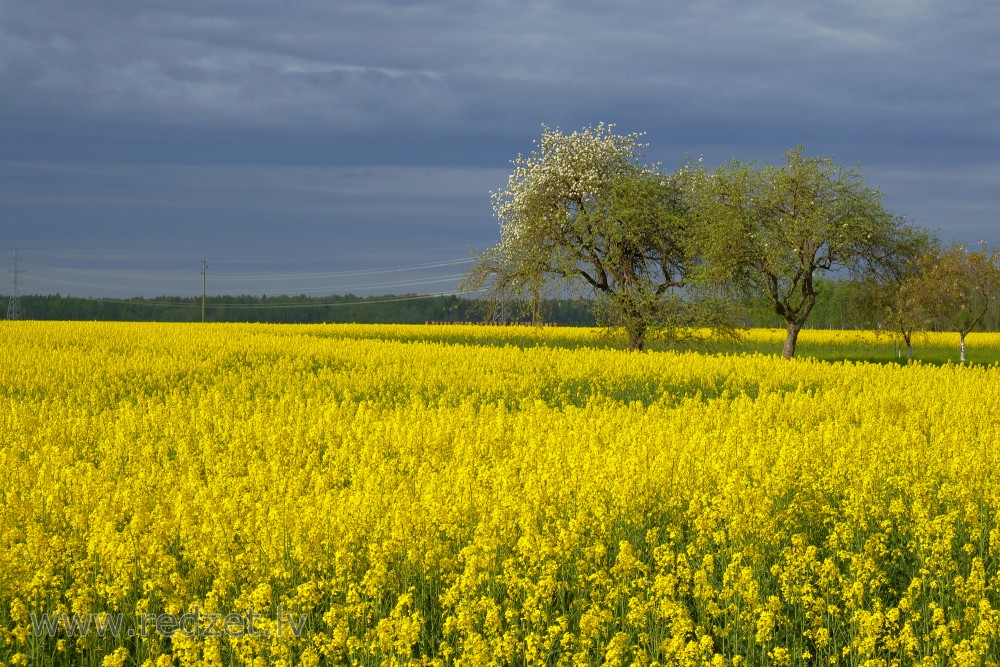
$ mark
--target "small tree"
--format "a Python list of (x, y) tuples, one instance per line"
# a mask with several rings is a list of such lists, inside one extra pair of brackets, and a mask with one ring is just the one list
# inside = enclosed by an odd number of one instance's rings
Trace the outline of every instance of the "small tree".
[(930, 319), (919, 303), (918, 294), (909, 285), (924, 269), (927, 257), (938, 251), (937, 241), (925, 232), (903, 226), (894, 256), (896, 261), (884, 264), (885, 271), (879, 276), (870, 275), (855, 283), (852, 292), (851, 307), (857, 319), (865, 325), (879, 332), (888, 332), (906, 347), (908, 365), (913, 359), (913, 338), (917, 332), (926, 330), (930, 325)]
[(675, 180), (640, 162), (641, 134), (615, 135), (611, 125), (600, 124), (568, 135), (546, 127), (533, 155), (518, 157), (506, 188), (494, 194), (494, 209), (501, 226), (501, 243), (480, 256), (461, 287), (468, 291), (485, 290), (492, 300), (556, 284), (561, 287), (590, 289), (596, 294), (601, 322), (625, 331), (630, 349), (641, 350), (651, 330), (669, 330), (701, 322), (688, 294), (681, 291), (688, 286), (688, 272), (693, 261), (686, 207)]
[(489, 319), (494, 319), (506, 308), (512, 306), (516, 307), (515, 316), (521, 316), (526, 306), (533, 325), (542, 325), (542, 306), (546, 288), (543, 272), (537, 267), (529, 263), (515, 261), (498, 246), (480, 254), (459, 286), (460, 291), (477, 292), (488, 286), (488, 292), (481, 311)]
[(904, 282), (900, 290), (902, 303), (908, 317), (920, 321), (928, 321), (958, 333), (960, 337), (960, 363), (966, 362), (965, 338), (981, 323), (991, 304), (996, 301), (1000, 286), (1000, 255), (984, 246), (977, 251), (970, 251), (961, 245), (954, 245), (946, 249), (930, 254), (923, 260), (921, 271)]
[(798, 336), (817, 300), (817, 273), (845, 270), (858, 274), (883, 272), (894, 261), (903, 224), (883, 207), (880, 192), (866, 186), (863, 176), (826, 158), (805, 156), (801, 145), (787, 152), (785, 165), (778, 167), (732, 161), (711, 172), (702, 167), (682, 171), (702, 232), (701, 250), (707, 260), (704, 269), (712, 280), (725, 285), (743, 299), (764, 299), (785, 323), (787, 334), (781, 355), (787, 359), (794, 355)]

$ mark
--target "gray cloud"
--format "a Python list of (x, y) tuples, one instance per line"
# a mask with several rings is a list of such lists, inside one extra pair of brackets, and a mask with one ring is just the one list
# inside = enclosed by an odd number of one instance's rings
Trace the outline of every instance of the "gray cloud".
[(465, 3), (454, 0), (331, 2), (58, 0), (0, 0), (0, 242), (38, 251), (74, 244), (130, 256), (156, 246), (177, 256), (225, 253), (263, 260), (272, 255), (301, 256), (303, 247), (336, 243), (335, 255), (374, 267), (372, 254), (412, 265), (441, 247), (487, 246), (496, 236), (487, 194), (502, 185), (510, 157), (529, 150), (543, 123), (570, 129), (602, 120), (616, 122), (622, 131), (647, 131), (651, 157), (669, 166), (689, 152), (716, 163), (732, 157), (772, 161), (797, 142), (848, 164), (860, 161), (895, 210), (967, 243), (998, 227), (996, 180), (1000, 139), (1000, 6), (971, 0), (838, 0), (830, 3), (706, 1), (665, 3), (650, 0)]
[[(45, 290), (48, 284), (64, 284), (63, 293), (124, 295), (139, 285), (143, 293), (178, 292), (172, 280), (179, 270), (185, 282), (203, 255), (212, 258), (214, 290), (235, 292), (376, 293), (392, 287), (405, 292), (405, 281), (452, 290), (472, 247), (490, 245), (496, 232), (485, 192), (503, 185), (504, 170), (467, 168), (375, 167), (218, 166), (0, 162), (0, 179), (9, 185), (0, 195), (0, 206), (22, 223), (10, 229), (8, 241), (20, 249), (30, 271), (24, 280), (29, 289)], [(164, 279), (121, 280), (145, 265), (161, 268)], [(426, 268), (398, 275), (399, 266)], [(89, 219), (79, 219), (79, 210), (90, 211)]]
[(489, 105), (516, 112), (524, 108), (539, 113), (531, 98), (503, 96), (505, 90), (551, 91), (552, 114), (564, 114), (579, 103), (616, 95), (625, 103), (644, 100), (704, 111), (739, 103), (743, 113), (772, 115), (780, 105), (857, 109), (880, 113), (916, 113), (928, 107), (949, 115), (975, 113), (967, 94), (941, 95), (946, 91), (974, 91), (995, 108), (998, 95), (987, 77), (997, 72), (996, 51), (988, 41), (997, 28), (996, 9), (963, 10), (961, 3), (908, 5), (906, 12), (845, 2), (813, 6), (792, 2), (750, 3), (712, 2), (684, 4), (640, 2), (606, 5), (548, 2), (482, 4), (470, 10), (454, 3), (329, 3), (325, 5), (96, 3), (17, 3), (7, 6), (3, 46), (6, 77), (23, 105), (49, 107), (57, 95), (86, 113), (106, 116), (146, 114), (163, 121), (226, 122), (273, 125), (322, 122), (355, 128), (374, 127), (391, 120), (407, 119), (415, 126), (441, 127), (466, 122), (467, 111)]

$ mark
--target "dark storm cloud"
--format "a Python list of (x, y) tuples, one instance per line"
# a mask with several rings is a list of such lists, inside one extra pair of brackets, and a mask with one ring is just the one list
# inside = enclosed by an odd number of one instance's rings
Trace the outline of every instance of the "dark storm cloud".
[(289, 275), (304, 255), (371, 267), (416, 266), (450, 248), (456, 259), (495, 240), (497, 224), (490, 217), (489, 192), (503, 185), (509, 159), (530, 149), (542, 123), (570, 130), (602, 120), (616, 122), (621, 131), (647, 131), (650, 157), (670, 165), (688, 153), (715, 164), (731, 157), (775, 162), (794, 143), (864, 169), (897, 211), (958, 241), (988, 238), (997, 226), (1000, 131), (1000, 6), (977, 1), (699, 2), (356, 2), (0, 1), (0, 216), (0, 243), (54, 253), (87, 247), (94, 258), (148, 253), (152, 244), (178, 262), (205, 255), (254, 261)]

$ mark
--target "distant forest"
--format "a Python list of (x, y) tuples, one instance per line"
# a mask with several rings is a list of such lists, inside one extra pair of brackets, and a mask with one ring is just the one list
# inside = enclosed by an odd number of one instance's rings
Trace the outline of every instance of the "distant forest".
[[(395, 323), (404, 324), (482, 322), (488, 318), (482, 302), (457, 296), (393, 295), (362, 297), (348, 294), (322, 297), (296, 296), (208, 296), (205, 305), (205, 320), (209, 322), (298, 323)], [(79, 320), (196, 322), (202, 319), (202, 297), (166, 297), (118, 299), (69, 297), (57, 295), (32, 295), (19, 298), (24, 319), (47, 320)], [(542, 309), (547, 322), (570, 326), (593, 326), (596, 322), (588, 304), (580, 299), (546, 300)], [(530, 320), (529, 316), (521, 317), (513, 305), (508, 311), (507, 320)]]
[[(530, 309), (524, 304), (509, 304), (505, 317), (491, 318), (482, 302), (461, 296), (394, 295), (363, 297), (348, 294), (322, 297), (294, 296), (209, 296), (206, 302), (206, 322), (304, 323), (393, 323), (408, 324), (501, 321), (523, 323), (530, 322)], [(201, 321), (201, 297), (167, 297), (116, 299), (81, 298), (56, 295), (30, 295), (19, 298), (24, 319), (189, 322)], [(866, 328), (864, 316), (857, 313), (851, 299), (850, 282), (822, 281), (818, 301), (807, 323), (807, 328), (826, 329), (853, 329)], [(596, 324), (591, 305), (586, 299), (546, 299), (541, 310), (545, 323), (563, 326), (592, 326)], [(783, 327), (779, 317), (763, 307), (746, 315), (747, 327)], [(1000, 330), (1000, 312), (995, 306), (987, 315), (981, 329)]]

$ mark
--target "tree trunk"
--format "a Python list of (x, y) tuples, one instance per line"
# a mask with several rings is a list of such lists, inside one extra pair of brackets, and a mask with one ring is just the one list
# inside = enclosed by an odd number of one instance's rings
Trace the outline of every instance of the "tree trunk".
[(965, 344), (965, 333), (960, 333), (960, 361), (963, 365), (966, 361)]
[(904, 332), (903, 336), (907, 349), (907, 363), (908, 365), (912, 364), (913, 356), (912, 338), (912, 334), (905, 334)]
[(787, 336), (782, 349), (782, 357), (785, 359), (791, 359), (794, 355), (797, 342), (797, 338), (802, 327), (802, 325), (794, 322), (790, 322), (786, 324)]
[(626, 333), (628, 340), (628, 347), (630, 351), (642, 351), (644, 347), (645, 336), (646, 332), (646, 327), (643, 325), (633, 324), (635, 325), (626, 326)]

